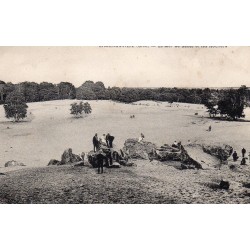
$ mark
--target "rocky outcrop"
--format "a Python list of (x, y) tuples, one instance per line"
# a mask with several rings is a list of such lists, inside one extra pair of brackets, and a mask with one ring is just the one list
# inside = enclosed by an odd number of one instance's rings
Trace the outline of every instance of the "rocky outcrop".
[(193, 166), (194, 168), (201, 169), (208, 169), (216, 166), (220, 164), (220, 160), (215, 157), (204, 152), (203, 149), (202, 145), (196, 144), (190, 144), (188, 145), (182, 146), (182, 152), (181, 161), (186, 165)]
[(60, 165), (60, 161), (59, 161), (55, 159), (51, 159), (48, 164), (48, 166), (55, 165)]
[(88, 161), (93, 167), (97, 167), (97, 162), (98, 162), (97, 157), (100, 153), (101, 154), (104, 156), (104, 164), (106, 167), (115, 168), (119, 168), (120, 166), (121, 165), (128, 166), (128, 158), (126, 154), (121, 150), (119, 152), (115, 150), (106, 147), (104, 148), (100, 148), (102, 149), (96, 152), (92, 151), (91, 150), (88, 154)]
[(127, 139), (124, 144), (123, 150), (128, 156), (129, 157), (133, 159), (149, 159), (149, 154), (150, 154), (154, 151), (156, 151), (156, 145), (150, 142), (144, 141), (138, 142), (138, 139)]
[(139, 142), (135, 139), (129, 139), (125, 141), (123, 150), (127, 153), (129, 157), (135, 159), (156, 160), (164, 162), (165, 161), (180, 161), (183, 165), (183, 169), (206, 169), (213, 168), (220, 165), (222, 163), (222, 159), (225, 160), (230, 156), (232, 149), (233, 148), (227, 145), (221, 146), (216, 146), (197, 144), (189, 144), (184, 146), (180, 146), (180, 148), (168, 146), (170, 145), (166, 144), (160, 147), (156, 147), (156, 145), (150, 142), (143, 141)]
[(168, 145), (169, 144), (165, 144), (159, 148), (158, 148), (154, 151), (153, 149), (152, 153), (148, 153), (152, 160), (153, 159), (161, 161), (181, 161), (181, 156), (182, 158), (181, 151), (179, 148), (175, 148)]
[(18, 162), (14, 160), (10, 161), (9, 161), (5, 163), (5, 167), (11, 167), (22, 166), (26, 166), (26, 165), (20, 162)]
[(233, 148), (229, 145), (223, 144), (221, 145), (203, 145), (203, 151), (209, 154), (214, 156), (223, 161), (225, 161), (230, 157), (233, 152)]
[(48, 164), (48, 166), (66, 165), (79, 166), (84, 166), (84, 162), (85, 152), (81, 153), (81, 156), (74, 154), (73, 153), (71, 148), (67, 148), (63, 153), (61, 157), (61, 161), (55, 159), (51, 159)]
[(196, 144), (189, 144), (182, 147), (182, 161), (183, 163), (195, 166), (195, 168), (207, 169), (212, 168), (219, 166), (223, 163), (227, 163), (227, 159), (229, 158), (233, 151), (232, 147), (228, 145), (216, 145)]
[(61, 157), (61, 161), (60, 164), (63, 165), (74, 163), (78, 162), (82, 160), (80, 156), (75, 154), (74, 155), (71, 148), (69, 148), (65, 150)]

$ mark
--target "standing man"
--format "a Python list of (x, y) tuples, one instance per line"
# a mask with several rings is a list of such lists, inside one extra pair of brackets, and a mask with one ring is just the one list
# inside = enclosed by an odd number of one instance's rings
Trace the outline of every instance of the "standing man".
[(108, 132), (106, 136), (106, 141), (107, 147), (110, 147), (109, 143), (109, 139), (110, 135)]
[(110, 148), (113, 148), (113, 141), (115, 137), (111, 135), (109, 137), (109, 144)]
[(109, 148), (113, 148), (113, 144), (114, 136), (113, 136), (108, 133), (106, 137), (106, 141), (107, 145)]
[(102, 174), (103, 172), (104, 161), (108, 162), (107, 161), (107, 157), (102, 153), (98, 153), (96, 157), (97, 160), (98, 174)]
[(96, 133), (94, 137), (93, 136), (93, 141), (94, 151), (95, 153), (97, 149), (98, 151), (99, 145), (99, 141), (97, 133)]
[(236, 151), (235, 150), (233, 154), (232, 154), (234, 162), (235, 160), (236, 162), (238, 158), (239, 158)]
[(242, 157), (244, 158), (245, 157), (246, 149), (244, 147), (242, 150)]

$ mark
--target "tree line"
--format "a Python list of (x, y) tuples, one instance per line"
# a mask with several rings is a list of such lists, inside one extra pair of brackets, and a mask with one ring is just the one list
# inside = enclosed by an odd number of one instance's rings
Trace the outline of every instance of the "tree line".
[[(212, 98), (219, 99), (228, 94), (228, 92), (236, 93), (237, 89), (217, 89), (203, 88), (205, 89), (197, 88), (168, 88), (164, 87), (158, 88), (142, 88), (110, 87), (106, 88), (103, 82), (97, 81), (99, 82), (88, 81), (84, 82), (81, 86), (76, 88), (71, 82), (60, 82), (59, 84), (55, 84), (47, 82), (43, 82), (39, 84), (35, 82), (23, 82), (16, 84), (0, 81), (0, 104), (4, 104), (7, 97), (11, 92), (16, 91), (21, 94), (26, 102), (36, 102), (67, 99), (88, 100), (110, 100), (128, 103), (143, 100), (147, 100), (169, 102), (179, 102), (201, 104), (208, 104), (208, 100)], [(246, 99), (249, 103), (250, 97), (250, 89), (246, 88), (245, 92)]]

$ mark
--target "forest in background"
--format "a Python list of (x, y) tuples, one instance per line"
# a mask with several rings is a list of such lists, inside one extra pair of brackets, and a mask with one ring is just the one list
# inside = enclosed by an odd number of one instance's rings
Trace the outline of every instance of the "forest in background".
[[(13, 91), (17, 91), (23, 95), (26, 102), (38, 102), (54, 100), (72, 99), (83, 100), (110, 100), (128, 103), (144, 100), (160, 101), (167, 102), (179, 102), (199, 104), (206, 104), (211, 97), (217, 97), (220, 99), (230, 91), (237, 91), (236, 89), (232, 89), (224, 88), (226, 89), (203, 88), (168, 88), (164, 87), (156, 88), (144, 88), (110, 87), (106, 88), (103, 82), (99, 81), (98, 82), (86, 81), (79, 87), (75, 87), (71, 82), (60, 82), (59, 84), (55, 84), (47, 82), (43, 82), (39, 84), (35, 82), (23, 82), (15, 84), (7, 82), (0, 81), (0, 104), (4, 104), (7, 96)], [(247, 104), (250, 100), (250, 89), (246, 87), (246, 94)]]

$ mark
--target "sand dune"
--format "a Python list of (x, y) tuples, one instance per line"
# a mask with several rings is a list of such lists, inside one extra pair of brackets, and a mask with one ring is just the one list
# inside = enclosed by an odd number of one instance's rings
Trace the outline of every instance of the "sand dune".
[[(137, 160), (135, 167), (123, 167), (119, 169), (106, 169), (104, 176), (96, 175), (96, 170), (88, 166), (73, 168), (69, 166), (45, 167), (51, 158), (60, 159), (61, 154), (66, 148), (71, 147), (75, 153), (87, 152), (92, 149), (92, 137), (96, 132), (100, 135), (108, 132), (115, 136), (115, 147), (122, 148), (126, 139), (138, 137), (142, 131), (146, 140), (161, 145), (165, 143), (171, 144), (175, 140), (181, 140), (184, 144), (189, 141), (199, 143), (225, 143), (231, 145), (239, 152), (243, 146), (250, 152), (250, 143), (249, 122), (236, 122), (222, 121), (209, 119), (205, 109), (202, 105), (182, 104), (171, 104), (158, 102), (144, 101), (131, 104), (116, 103), (111, 101), (90, 101), (93, 111), (90, 115), (77, 119), (73, 118), (69, 112), (71, 100), (55, 101), (29, 104), (28, 117), (24, 122), (12, 123), (5, 118), (3, 107), (0, 107), (0, 130), (1, 140), (0, 149), (1, 155), (0, 160), (1, 172), (5, 174), (0, 176), (0, 203), (7, 203), (249, 203), (250, 193), (244, 183), (249, 183), (249, 166), (239, 166), (235, 169), (230, 169), (231, 159), (229, 165), (201, 170), (178, 170), (173, 162), (163, 163), (155, 161)], [(16, 160), (27, 165), (21, 168), (17, 167), (4, 168), (4, 163), (10, 160)], [(230, 191), (215, 189), (221, 179), (230, 181)], [(250, 110), (246, 109), (246, 120), (250, 118)], [(207, 131), (209, 125), (212, 125), (212, 132)], [(130, 119), (130, 115), (135, 115), (135, 119)]]
[[(227, 143), (233, 146), (236, 150), (240, 150), (243, 146), (250, 151), (250, 144), (249, 123), (245, 122), (235, 122), (211, 120), (207, 116), (206, 109), (201, 105), (183, 104), (176, 104), (160, 103), (148, 101), (143, 101), (132, 104), (115, 103), (110, 101), (90, 101), (93, 111), (91, 114), (81, 119), (75, 119), (70, 115), (69, 111), (71, 100), (63, 100), (38, 103), (29, 103), (28, 116), (27, 121), (18, 123), (13, 123), (7, 120), (4, 116), (4, 109), (0, 105), (0, 131), (1, 139), (0, 150), (1, 154), (0, 161), (0, 167), (10, 160), (16, 160), (22, 162), (28, 166), (45, 166), (51, 158), (60, 158), (62, 153), (66, 148), (71, 147), (75, 153), (87, 152), (92, 149), (92, 137), (96, 132), (100, 135), (108, 132), (115, 136), (114, 144), (120, 148), (123, 146), (124, 141), (128, 138), (138, 137), (141, 132), (143, 132), (146, 140), (153, 142), (159, 145), (166, 143), (171, 143), (175, 140), (180, 140), (184, 143), (190, 140), (199, 142), (206, 141)], [(247, 116), (246, 119), (250, 119), (250, 112), (248, 108), (245, 112)], [(209, 125), (212, 125), (212, 132), (206, 131)], [(135, 119), (128, 118), (133, 114), (135, 115)], [(197, 112), (198, 116), (193, 114)]]

